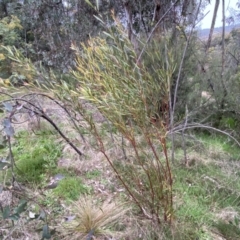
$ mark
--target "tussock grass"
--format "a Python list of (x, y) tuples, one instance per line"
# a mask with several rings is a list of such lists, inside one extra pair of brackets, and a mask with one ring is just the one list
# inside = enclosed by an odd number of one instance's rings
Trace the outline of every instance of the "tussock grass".
[(122, 221), (126, 213), (129, 209), (125, 204), (113, 203), (109, 203), (107, 200), (101, 203), (97, 203), (96, 199), (92, 197), (81, 197), (78, 201), (74, 203), (72, 208), (75, 218), (72, 220), (63, 224), (61, 228), (61, 231), (64, 239), (71, 239), (75, 240), (84, 239), (92, 239), (92, 237), (107, 236), (114, 236), (114, 226), (118, 223)]

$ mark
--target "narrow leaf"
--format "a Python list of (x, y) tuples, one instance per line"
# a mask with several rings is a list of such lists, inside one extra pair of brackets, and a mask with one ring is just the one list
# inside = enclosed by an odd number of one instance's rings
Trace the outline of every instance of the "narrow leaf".
[(7, 218), (15, 221), (19, 220), (20, 216), (18, 213), (16, 213), (11, 215)]
[(43, 227), (43, 230), (42, 239), (50, 239), (51, 237), (51, 236), (48, 225), (46, 223)]
[(7, 206), (3, 208), (3, 213), (2, 211), (3, 219), (7, 219), (10, 215), (10, 206)]
[(45, 212), (41, 210), (41, 212), (39, 216), (39, 219), (45, 221), (46, 217), (46, 216)]
[(26, 210), (27, 202), (26, 200), (21, 200), (19, 205), (18, 206), (15, 210), (16, 213), (20, 214)]

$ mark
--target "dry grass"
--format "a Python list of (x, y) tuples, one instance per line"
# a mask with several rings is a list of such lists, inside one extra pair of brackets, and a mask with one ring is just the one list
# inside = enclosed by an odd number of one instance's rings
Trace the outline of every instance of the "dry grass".
[(221, 220), (225, 222), (234, 222), (235, 217), (236, 218), (239, 218), (240, 213), (236, 211), (233, 207), (227, 207), (225, 208), (220, 210), (216, 215), (217, 219)]
[(114, 236), (114, 226), (122, 220), (126, 213), (129, 209), (126, 204), (112, 203), (107, 202), (109, 201), (105, 201), (99, 205), (94, 198), (90, 197), (83, 197), (73, 204), (72, 210), (75, 218), (72, 220), (64, 223), (60, 228), (60, 230), (64, 239), (70, 239), (70, 235), (72, 240), (88, 239), (92, 239), (91, 236), (97, 237), (100, 236)]

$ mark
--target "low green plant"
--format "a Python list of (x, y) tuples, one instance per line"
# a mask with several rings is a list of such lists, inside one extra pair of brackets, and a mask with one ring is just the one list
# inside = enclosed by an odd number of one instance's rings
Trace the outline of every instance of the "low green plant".
[[(168, 120), (168, 102), (172, 75), (175, 69), (174, 58), (171, 51), (166, 51), (164, 58), (168, 59), (168, 65), (163, 65), (161, 69), (156, 70), (157, 78), (153, 77), (145, 65), (144, 60), (140, 64), (136, 63), (137, 55), (133, 46), (120, 24), (114, 30), (112, 29), (106, 34), (105, 38), (100, 38), (90, 39), (87, 44), (83, 45), (81, 51), (75, 47), (77, 55), (77, 60), (76, 69), (73, 73), (75, 77), (79, 82), (81, 88), (71, 89), (71, 86), (64, 83), (61, 89), (66, 94), (71, 97), (71, 105), (76, 107), (74, 109), (81, 113), (84, 119), (88, 123), (90, 132), (94, 137), (95, 141), (92, 145), (102, 153), (129, 196), (147, 219), (152, 219), (153, 222), (171, 222), (173, 217), (172, 174), (168, 156), (166, 136)], [(110, 142), (105, 140), (107, 138), (111, 139), (112, 135), (106, 131), (103, 133), (102, 127), (95, 123), (93, 116), (84, 105), (79, 100), (79, 96), (83, 102), (88, 102), (97, 109), (109, 122), (123, 138), (128, 145), (125, 149), (125, 158), (127, 158), (127, 154), (132, 155), (134, 159), (134, 163), (127, 162), (124, 166), (120, 166), (115, 163), (108, 151)], [(159, 59), (164, 57), (159, 53), (157, 56)], [(161, 106), (164, 110), (162, 112), (158, 111)], [(139, 141), (140, 136), (142, 140), (140, 145)], [(125, 167), (128, 171), (123, 170)]]
[(8, 16), (0, 19), (0, 36), (1, 34), (0, 43), (0, 76), (1, 84), (5, 85), (6, 86), (10, 85), (11, 79), (9, 79), (9, 78), (14, 71), (13, 68), (14, 68), (9, 59), (7, 59), (6, 52), (3, 46), (14, 46), (18, 41), (19, 43), (20, 37), (19, 30), (21, 30), (22, 29), (21, 22), (18, 18), (19, 17), (12, 15)]
[(81, 179), (77, 177), (69, 177), (60, 181), (58, 186), (53, 190), (53, 193), (57, 196), (61, 198), (63, 198), (67, 200), (77, 200), (81, 194), (90, 194), (92, 190), (92, 188), (84, 184), (83, 183)]
[(57, 165), (57, 160), (61, 154), (60, 147), (54, 143), (54, 139), (52, 135), (47, 134), (41, 135), (36, 135), (26, 132), (20, 132), (16, 137), (16, 141), (13, 148), (13, 153), (15, 157), (16, 171), (17, 175), (22, 181), (32, 183), (39, 184), (46, 178), (46, 174), (51, 174), (51, 171), (55, 169)]

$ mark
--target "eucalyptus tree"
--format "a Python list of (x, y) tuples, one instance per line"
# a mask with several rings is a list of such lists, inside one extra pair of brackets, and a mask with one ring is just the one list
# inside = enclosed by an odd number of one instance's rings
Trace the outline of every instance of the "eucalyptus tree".
[[(52, 67), (67, 71), (68, 67), (73, 65), (73, 56), (71, 48), (72, 43), (79, 45), (82, 42), (86, 42), (89, 38), (97, 35), (104, 27), (109, 26), (113, 23), (112, 16), (113, 13), (128, 29), (130, 39), (135, 35), (144, 33), (148, 36), (155, 24), (159, 21), (158, 29), (164, 30), (169, 29), (181, 24), (189, 24), (196, 8), (196, 0), (166, 0), (162, 1), (156, 0), (140, 0), (136, 1), (124, 0), (66, 0), (21, 0), (17, 1), (9, 0), (2, 0), (0, 3), (0, 17), (11, 15), (15, 15), (20, 19), (23, 28), (21, 36), (25, 46), (26, 56), (31, 58), (34, 61), (41, 61), (46, 67)], [(96, 16), (104, 20), (107, 25), (103, 26)]]

